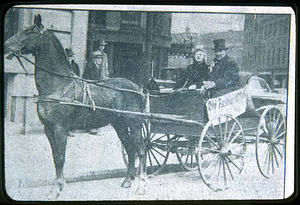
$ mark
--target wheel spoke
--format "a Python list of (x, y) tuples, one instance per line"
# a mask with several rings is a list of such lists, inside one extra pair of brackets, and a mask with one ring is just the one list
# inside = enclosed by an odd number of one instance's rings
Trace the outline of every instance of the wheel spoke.
[(220, 150), (210, 149), (211, 148), (202, 147), (201, 150), (206, 150), (211, 152), (212, 153), (220, 153)]
[(159, 167), (161, 166), (159, 162), (154, 154), (150, 148), (149, 152), (150, 151), (155, 160)]
[(261, 137), (258, 139), (264, 142), (271, 142), (271, 140), (270, 139), (266, 139), (266, 138)]
[(228, 170), (232, 179), (233, 181), (234, 179), (234, 178), (228, 163), (226, 159), (224, 159), (225, 162)]
[(166, 158), (166, 156), (161, 153), (153, 147), (152, 148), (153, 150), (163, 157)]
[(234, 129), (236, 124), (238, 123), (235, 121), (231, 129), (229, 134), (228, 134), (226, 143), (227, 145), (229, 141)]
[(286, 133), (285, 129), (284, 131), (275, 137), (275, 139), (278, 139)]
[(231, 155), (243, 158), (244, 156), (241, 154), (231, 153)]
[(277, 146), (274, 146), (275, 150), (277, 151), (281, 158), (283, 158), (283, 156), (278, 149)]
[(187, 153), (186, 158), (185, 164), (187, 164), (189, 156)]
[(276, 135), (284, 123), (284, 119), (283, 121), (281, 121), (275, 132), (275, 136)]
[(206, 133), (205, 135), (213, 145), (219, 149), (220, 149), (219, 145), (216, 144), (211, 138), (212, 137), (209, 137)]
[(275, 147), (272, 147), (273, 151), (273, 153), (277, 167), (279, 167), (279, 163), (276, 155)]
[[(153, 141), (153, 142), (158, 141), (162, 138), (166, 137), (168, 135), (164, 135), (154, 140)], [(154, 138), (151, 138), (151, 142), (152, 140)]]
[[(152, 141), (153, 138), (156, 136), (156, 133), (152, 135), (152, 137), (150, 137), (150, 141)], [(151, 136), (151, 135), (150, 135)]]
[(239, 170), (240, 173), (242, 170), (242, 168), (239, 168), (227, 155), (226, 157), (230, 162), (231, 163)]
[(228, 136), (226, 136), (228, 129), (228, 116), (226, 116), (226, 120), (224, 133), (224, 137), (223, 144), (225, 145), (227, 141), (226, 137)]
[(224, 163), (225, 159), (223, 158), (222, 157), (223, 170), (223, 174), (225, 185), (226, 187), (227, 183), (226, 176), (225, 165), (225, 161)]
[(242, 130), (238, 130), (240, 131), (232, 138), (228, 144), (232, 144), (232, 143), (242, 132)]
[(220, 137), (219, 142), (221, 143), (221, 147), (223, 143), (222, 140), (223, 137), (222, 132), (222, 126), (220, 120), (220, 118), (218, 118), (219, 124), (220, 133)]

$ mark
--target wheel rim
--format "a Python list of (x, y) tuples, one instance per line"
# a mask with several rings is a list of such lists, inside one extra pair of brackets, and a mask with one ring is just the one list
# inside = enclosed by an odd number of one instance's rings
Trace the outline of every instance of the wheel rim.
[(183, 168), (187, 171), (193, 171), (197, 169), (198, 167), (197, 153), (196, 155), (195, 153), (196, 147), (194, 146), (198, 144), (199, 138), (200, 137), (190, 137), (186, 138), (182, 136), (177, 136), (175, 140), (177, 142), (179, 142), (183, 144), (185, 146), (178, 146), (176, 150), (176, 155), (179, 162)]
[(199, 142), (198, 161), (199, 166), (198, 166), (200, 174), (205, 184), (210, 188), (215, 191), (219, 190), (223, 190), (229, 187), (238, 177), (243, 170), (244, 162), (244, 153), (246, 150), (246, 144), (244, 135), (243, 130), (239, 122), (234, 118), (230, 116), (219, 117), (218, 120), (219, 124), (215, 125), (210, 121), (206, 124), (201, 134), (201, 137)]
[(286, 133), (286, 124), (285, 119), (281, 111), (275, 107), (265, 109), (261, 117), (258, 126), (257, 132), (256, 147), (256, 153), (257, 163), (259, 170), (264, 177), (269, 178), (273, 177), (277, 173), (283, 173), (284, 169), (285, 155)]

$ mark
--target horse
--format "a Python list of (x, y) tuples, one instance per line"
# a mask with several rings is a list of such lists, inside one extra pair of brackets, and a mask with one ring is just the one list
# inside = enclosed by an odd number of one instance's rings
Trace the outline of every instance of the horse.
[[(105, 126), (111, 123), (128, 154), (129, 162), (126, 177), (121, 186), (125, 188), (130, 188), (136, 174), (135, 167), (136, 154), (140, 162), (139, 183), (136, 194), (145, 194), (145, 178), (146, 154), (144, 142), (142, 138), (142, 120), (133, 118), (126, 118), (126, 116), (104, 110), (95, 109), (95, 105), (101, 107), (127, 111), (144, 112), (146, 100), (139, 86), (128, 80), (123, 78), (112, 78), (101, 83), (87, 82), (78, 77), (76, 78), (71, 70), (63, 47), (60, 42), (51, 30), (44, 29), (41, 16), (39, 14), (34, 17), (34, 24), (26, 29), (8, 39), (5, 43), (5, 51), (10, 53), (11, 58), (14, 56), (20, 57), (20, 54), (32, 54), (35, 58), (35, 81), (38, 92), (37, 112), (40, 120), (44, 126), (44, 130), (51, 147), (56, 174), (55, 182), (50, 191), (49, 197), (58, 197), (63, 189), (66, 182), (63, 175), (63, 169), (65, 161), (65, 155), (68, 135), (71, 130), (78, 129), (88, 130)], [(89, 106), (76, 106), (60, 103), (63, 102), (79, 102)]]

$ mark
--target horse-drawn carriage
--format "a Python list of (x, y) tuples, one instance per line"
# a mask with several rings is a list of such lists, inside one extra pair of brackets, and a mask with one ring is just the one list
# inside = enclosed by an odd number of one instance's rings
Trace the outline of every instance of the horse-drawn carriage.
[[(198, 168), (201, 176), (206, 185), (214, 190), (224, 189), (230, 185), (242, 171), (246, 152), (246, 143), (254, 139), (256, 146), (256, 156), (259, 169), (262, 174), (268, 178), (284, 167), (285, 159), (285, 151), (286, 129), (285, 117), (278, 105), (286, 102), (275, 94), (268, 92), (269, 87), (264, 85), (262, 79), (256, 78), (249, 78), (247, 86), (218, 97), (207, 99), (197, 90), (187, 90), (180, 93), (144, 94), (138, 86), (126, 79), (111, 79), (101, 82), (90, 81), (82, 79), (71, 72), (63, 47), (52, 32), (43, 28), (41, 16), (37, 15), (34, 21), (34, 25), (7, 40), (5, 44), (5, 50), (12, 53), (8, 57), (17, 57), (22, 66), (21, 58), (28, 60), (22, 54), (31, 53), (35, 55), (35, 75), (36, 85), (39, 93), (37, 107), (38, 115), (45, 128), (45, 133), (50, 143), (56, 170), (57, 182), (53, 188), (53, 193), (56, 198), (64, 186), (63, 170), (68, 132), (73, 129), (86, 129), (97, 128), (111, 123), (125, 148), (124, 158), (128, 165), (128, 172), (122, 186), (129, 188), (135, 175), (135, 157), (139, 155), (140, 165), (140, 184), (137, 191), (142, 194), (145, 192), (144, 184), (146, 164), (148, 174), (158, 174), (164, 167), (170, 153), (176, 153), (180, 163), (187, 170)], [(249, 112), (247, 108), (248, 103), (254, 103), (255, 111)], [(251, 121), (256, 121), (257, 127), (245, 129)], [(266, 105), (259, 106), (269, 100)], [(254, 135), (256, 138), (247, 138)], [(255, 89), (255, 93), (249, 93)], [(128, 160), (125, 156), (128, 152)], [(256, 114), (260, 112), (260, 117)]]
[[(175, 153), (179, 162), (185, 170), (190, 171), (198, 169), (203, 180), (207, 186), (214, 190), (225, 189), (242, 172), (244, 163), (244, 157), (247, 143), (255, 143), (256, 151), (256, 159), (259, 170), (264, 177), (269, 178), (283, 169), (284, 165), (286, 132), (285, 115), (284, 111), (286, 99), (284, 94), (272, 92), (265, 80), (256, 76), (252, 76), (247, 80), (247, 84), (242, 88), (217, 97), (208, 99), (198, 90), (186, 90), (182, 92), (175, 92), (148, 94), (149, 110), (152, 117), (146, 117), (144, 122), (143, 131), (143, 135), (147, 149), (147, 173), (151, 176), (161, 172), (165, 166), (170, 153)], [(125, 164), (127, 164), (126, 151), (122, 148), (122, 152)], [(250, 103), (254, 103), (255, 110), (249, 108)]]

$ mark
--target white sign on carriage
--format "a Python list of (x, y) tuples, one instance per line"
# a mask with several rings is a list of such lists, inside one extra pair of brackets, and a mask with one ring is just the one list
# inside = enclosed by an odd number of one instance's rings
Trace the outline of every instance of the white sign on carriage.
[[(214, 119), (218, 119), (218, 118), (227, 114), (229, 114), (234, 117), (236, 117), (242, 114), (246, 111), (247, 99), (246, 93), (244, 88), (237, 90), (221, 96), (219, 97), (209, 99), (206, 103), (208, 117), (210, 120)], [(217, 124), (220, 122), (213, 122)]]

